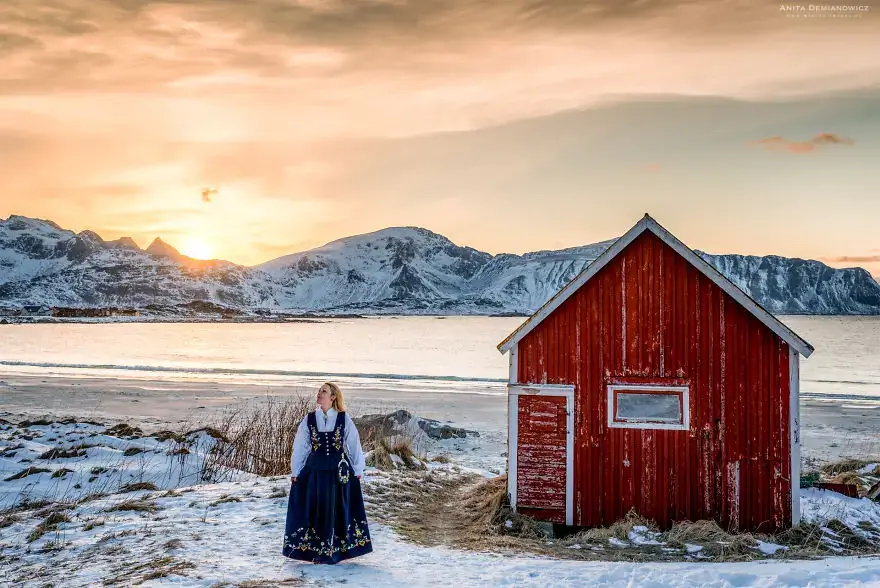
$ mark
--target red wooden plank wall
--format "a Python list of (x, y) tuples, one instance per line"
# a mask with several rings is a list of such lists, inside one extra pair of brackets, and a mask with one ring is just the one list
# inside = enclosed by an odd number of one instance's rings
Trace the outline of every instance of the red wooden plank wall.
[[(788, 345), (656, 236), (645, 232), (519, 343), (518, 378), (521, 383), (575, 384), (575, 524), (587, 526), (609, 525), (633, 510), (665, 527), (678, 520), (716, 519), (724, 527), (771, 531), (791, 524)], [(606, 386), (613, 382), (683, 384), (689, 385), (690, 431), (607, 428)], [(534, 464), (519, 462), (517, 476), (522, 478)]]

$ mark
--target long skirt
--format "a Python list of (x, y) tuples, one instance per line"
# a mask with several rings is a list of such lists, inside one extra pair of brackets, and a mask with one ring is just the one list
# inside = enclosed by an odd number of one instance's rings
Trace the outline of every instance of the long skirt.
[(373, 552), (366, 516), (360, 480), (352, 475), (346, 484), (339, 484), (336, 469), (316, 469), (306, 465), (292, 485), (289, 496), (283, 552), (284, 557), (319, 563), (334, 563)]

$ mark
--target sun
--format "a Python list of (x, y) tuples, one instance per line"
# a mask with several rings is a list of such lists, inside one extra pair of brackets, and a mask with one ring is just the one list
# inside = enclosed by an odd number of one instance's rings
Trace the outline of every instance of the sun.
[(182, 254), (195, 259), (206, 260), (213, 258), (213, 248), (209, 242), (202, 238), (193, 236), (186, 238), (180, 250)]

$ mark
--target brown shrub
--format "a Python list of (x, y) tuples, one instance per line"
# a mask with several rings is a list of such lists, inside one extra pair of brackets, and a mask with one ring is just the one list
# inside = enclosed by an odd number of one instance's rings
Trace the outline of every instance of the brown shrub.
[(242, 405), (227, 411), (212, 426), (202, 429), (215, 440), (215, 449), (210, 452), (206, 461), (204, 478), (209, 479), (220, 470), (227, 468), (250, 472), (262, 476), (276, 476), (290, 473), (290, 463), (294, 436), (299, 425), (311, 409), (312, 397), (301, 393), (280, 400), (270, 396), (258, 401)]

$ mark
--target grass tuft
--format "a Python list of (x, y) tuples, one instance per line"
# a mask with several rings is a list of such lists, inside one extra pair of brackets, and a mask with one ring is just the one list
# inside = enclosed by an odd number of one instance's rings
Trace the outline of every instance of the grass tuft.
[(157, 491), (158, 489), (156, 485), (150, 482), (135, 482), (123, 485), (118, 492), (124, 493), (138, 491)]
[(29, 467), (9, 477), (5, 478), (6, 482), (24, 478), (33, 475), (41, 473), (49, 473), (51, 470), (45, 468), (35, 467)]
[(151, 513), (158, 511), (159, 507), (153, 501), (147, 500), (127, 500), (106, 509), (106, 512), (130, 511), (147, 512)]

